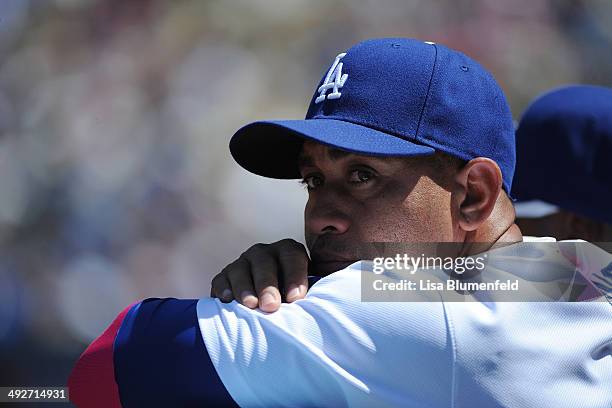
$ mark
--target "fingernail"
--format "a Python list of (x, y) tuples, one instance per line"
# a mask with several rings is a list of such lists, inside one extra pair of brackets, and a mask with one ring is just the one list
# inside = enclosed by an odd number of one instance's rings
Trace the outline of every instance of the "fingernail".
[(289, 290), (288, 291), (286, 297), (288, 298), (286, 299), (290, 301), (293, 299), (299, 298), (301, 294), (301, 291), (299, 286), (295, 285), (291, 285)]
[(260, 302), (261, 307), (266, 307), (274, 305), (276, 303), (276, 299), (275, 298), (271, 293), (267, 292), (262, 295)]
[(257, 298), (253, 292), (249, 291), (243, 291), (241, 294), (241, 303), (250, 307), (252, 307), (256, 306), (257, 302)]
[(230, 299), (232, 295), (232, 291), (229, 289), (224, 289), (221, 296), (223, 300), (228, 300)]

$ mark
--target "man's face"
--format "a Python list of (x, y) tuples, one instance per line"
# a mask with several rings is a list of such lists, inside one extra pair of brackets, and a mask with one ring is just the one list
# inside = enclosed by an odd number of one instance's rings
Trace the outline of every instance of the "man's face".
[(303, 147), (300, 159), (300, 172), (308, 189), (309, 197), (305, 209), (305, 238), (317, 274), (326, 274), (344, 267), (359, 259), (371, 259), (379, 255), (371, 243), (382, 242), (413, 243), (453, 241), (454, 231), (450, 201), (451, 193), (444, 188), (448, 181), (432, 164), (433, 157), (378, 157), (358, 155), (334, 149), (308, 140)]

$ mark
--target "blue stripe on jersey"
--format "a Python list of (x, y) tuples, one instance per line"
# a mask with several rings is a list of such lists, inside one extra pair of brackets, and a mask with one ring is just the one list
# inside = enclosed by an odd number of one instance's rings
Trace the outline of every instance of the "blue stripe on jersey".
[(150, 298), (136, 305), (129, 311), (115, 339), (114, 352), (115, 378), (118, 385), (121, 402), (124, 408), (136, 407), (175, 406), (187, 407), (216, 406), (237, 406), (223, 385), (211, 361), (202, 338), (198, 322), (196, 308), (197, 300), (168, 298), (164, 299)]

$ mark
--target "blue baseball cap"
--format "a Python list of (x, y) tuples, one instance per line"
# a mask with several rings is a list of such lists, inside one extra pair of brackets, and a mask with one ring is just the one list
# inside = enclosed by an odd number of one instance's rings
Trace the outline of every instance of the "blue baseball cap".
[(475, 61), (461, 53), (438, 44), (410, 39), (387, 38), (364, 41), (337, 55), (315, 90), (305, 120), (275, 120), (254, 122), (239, 129), (230, 140), (230, 153), (240, 165), (249, 171), (262, 176), (284, 179), (300, 178), (297, 159), (305, 138), (340, 149), (360, 154), (382, 156), (410, 156), (429, 155), (439, 151), (467, 161), (477, 157), (486, 157), (495, 161), (501, 170), (505, 192), (510, 191), (515, 165), (515, 146), (512, 116), (503, 92), (491, 74)]
[(517, 200), (517, 215), (529, 217), (529, 213), (522, 214), (520, 202), (536, 200), (601, 221), (612, 223), (612, 89), (596, 86), (573, 85), (561, 87), (541, 95), (532, 102), (523, 115), (516, 132), (517, 154), (517, 163), (515, 179), (512, 192)]

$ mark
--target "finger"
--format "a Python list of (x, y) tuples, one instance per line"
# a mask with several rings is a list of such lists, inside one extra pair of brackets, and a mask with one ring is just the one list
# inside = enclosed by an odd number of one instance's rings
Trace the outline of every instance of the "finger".
[(223, 271), (215, 276), (212, 281), (211, 286), (211, 297), (215, 297), (219, 298), (223, 302), (230, 302), (234, 299), (230, 283), (226, 274), (227, 266)]
[(256, 296), (251, 276), (250, 263), (242, 257), (237, 260), (228, 266), (226, 273), (227, 278), (231, 286), (232, 293), (234, 298), (243, 305), (252, 309), (256, 308), (258, 304), (258, 300)]
[(306, 294), (308, 286), (308, 267), (310, 262), (308, 255), (304, 246), (296, 241), (287, 238), (287, 240), (279, 241), (276, 246), (277, 250), (277, 257), (280, 268), (280, 275), (283, 282), (283, 286), (286, 302), (292, 302), (304, 298)]
[(278, 282), (278, 277), (279, 269), (274, 252), (269, 245), (255, 245), (246, 253), (246, 258), (249, 262), (251, 269), (251, 274), (256, 292), (259, 298), (259, 306), (262, 311), (269, 312), (274, 312), (280, 307), (281, 299)]

